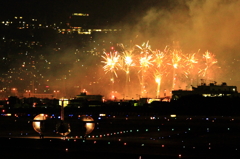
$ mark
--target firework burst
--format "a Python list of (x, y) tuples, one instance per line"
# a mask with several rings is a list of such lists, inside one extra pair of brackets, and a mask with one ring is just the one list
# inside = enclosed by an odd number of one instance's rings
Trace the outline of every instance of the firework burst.
[(120, 57), (117, 52), (113, 52), (112, 54), (112, 52), (108, 53), (104, 52), (104, 55), (106, 55), (101, 57), (105, 60), (101, 62), (105, 64), (106, 65), (102, 68), (104, 68), (105, 73), (111, 72), (115, 74), (116, 77), (118, 77), (117, 72), (116, 74), (116, 70), (118, 70), (119, 66), (119, 59)]
[(163, 74), (157, 70), (156, 70), (154, 74), (155, 82), (157, 83), (156, 96), (158, 99), (160, 96), (160, 89), (162, 78), (162, 76)]
[(176, 75), (176, 69), (178, 69), (182, 58), (182, 51), (180, 50), (174, 50), (172, 51), (171, 52), (172, 59), (171, 61), (172, 63), (171, 64), (173, 67), (173, 75), (172, 90), (176, 89), (175, 88), (176, 82), (177, 73)]
[(123, 50), (120, 62), (121, 69), (125, 72), (126, 76), (125, 91), (126, 96), (128, 96), (128, 85), (130, 81), (130, 67), (135, 66), (135, 64), (133, 60), (133, 55), (134, 49), (125, 49), (124, 45), (122, 44), (118, 45), (121, 46), (122, 50)]
[(205, 62), (205, 68), (200, 71), (201, 74), (202, 72), (202, 77), (206, 79), (204, 80), (208, 80), (209, 77), (208, 72), (211, 67), (218, 62), (217, 61), (215, 58), (215, 55), (207, 51), (203, 54), (203, 58)]
[[(104, 52), (102, 63), (104, 64), (103, 68), (106, 73), (111, 73), (112, 77), (111, 78), (112, 83), (114, 83), (114, 78), (119, 76), (119, 80), (118, 81), (120, 85), (124, 84), (121, 80), (121, 76), (124, 75), (119, 71), (125, 71), (125, 89), (120, 90), (127, 96), (132, 97), (137, 94), (142, 97), (150, 95), (153, 96), (160, 97), (160, 91), (163, 83), (165, 88), (170, 91), (176, 89), (176, 85), (180, 88), (187, 85), (187, 86), (192, 85), (194, 79), (200, 77), (206, 80), (210, 77), (213, 67), (217, 62), (213, 54), (207, 51), (202, 55), (201, 54), (202, 58), (195, 58), (200, 56), (199, 51), (195, 53), (184, 53), (179, 49), (175, 49), (171, 50), (167, 45), (162, 51), (156, 49), (154, 52), (148, 42), (141, 45), (135, 45), (130, 48), (125, 48), (122, 43), (117, 45), (122, 49), (118, 52), (114, 51), (109, 53)], [(139, 87), (139, 90), (135, 89), (131, 89), (129, 92), (131, 86), (130, 83), (134, 85)], [(139, 82), (133, 82), (138, 76)], [(171, 79), (167, 78), (169, 74), (172, 74)], [(130, 82), (130, 77), (132, 78)]]

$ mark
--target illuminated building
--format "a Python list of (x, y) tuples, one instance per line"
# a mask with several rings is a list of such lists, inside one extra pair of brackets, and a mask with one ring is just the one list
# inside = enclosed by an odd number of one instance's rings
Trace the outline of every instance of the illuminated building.
[(73, 13), (69, 18), (70, 28), (86, 28), (86, 27), (89, 22), (89, 14), (83, 13)]
[(76, 98), (69, 101), (69, 106), (73, 107), (76, 106), (88, 106), (90, 107), (101, 106), (101, 105), (103, 101), (103, 96), (101, 95), (88, 95), (85, 92), (81, 93), (82, 94), (76, 96)]
[(104, 28), (100, 27), (95, 24), (91, 24), (91, 22), (90, 15), (86, 13), (73, 13), (69, 18), (69, 22), (67, 23), (67, 27), (69, 28), (58, 28), (58, 33), (65, 34), (71, 34), (75, 33), (80, 34), (84, 34), (89, 35), (93, 33), (115, 33), (123, 30), (119, 29), (120, 28)]
[(27, 98), (31, 97), (40, 98), (47, 98), (52, 99), (54, 95), (53, 94), (45, 93), (33, 93), (25, 92), (27, 93), (23, 93), (23, 97)]
[(82, 93), (79, 95), (78, 94), (76, 98), (79, 99), (91, 101), (102, 101), (103, 96), (101, 95), (88, 95), (84, 92)]
[(237, 87), (235, 86), (227, 86), (227, 85), (224, 81), (221, 85), (217, 85), (216, 82), (215, 83), (211, 83), (208, 85), (205, 84), (207, 83), (201, 83), (201, 85), (197, 87), (193, 87), (192, 85), (192, 91), (188, 90), (176, 90), (172, 91), (172, 100), (177, 100), (182, 97), (185, 96), (194, 95), (198, 95), (204, 97), (223, 97), (238, 96), (239, 94), (237, 91)]

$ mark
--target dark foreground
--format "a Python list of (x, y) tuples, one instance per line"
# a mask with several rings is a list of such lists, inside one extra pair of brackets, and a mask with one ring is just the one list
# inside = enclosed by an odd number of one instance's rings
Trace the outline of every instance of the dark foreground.
[(54, 158), (70, 158), (93, 159), (97, 158), (110, 159), (150, 159), (191, 158), (201, 158), (208, 159), (217, 158), (240, 159), (240, 118), (237, 116), (182, 116), (170, 117), (170, 115), (166, 116), (128, 115), (107, 115), (104, 117), (95, 117), (96, 125), (95, 130), (88, 136), (87, 140), (82, 140), (78, 127), (78, 122), (77, 118), (71, 119), (66, 118), (71, 125), (72, 131), (65, 140), (58, 135), (51, 132), (46, 135), (44, 139), (40, 139), (36, 132), (32, 131), (31, 122), (28, 122), (29, 118), (24, 117), (15, 119), (4, 117), (1, 118), (0, 146), (1, 158)]

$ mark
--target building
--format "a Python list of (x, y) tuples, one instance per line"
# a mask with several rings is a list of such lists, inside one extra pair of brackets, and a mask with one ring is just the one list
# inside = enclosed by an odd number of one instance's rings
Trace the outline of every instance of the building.
[(238, 96), (239, 94), (237, 91), (237, 87), (235, 86), (228, 86), (227, 83), (223, 82), (221, 85), (217, 85), (215, 81), (214, 83), (210, 83), (208, 86), (206, 83), (201, 83), (201, 85), (196, 87), (193, 87), (192, 85), (192, 90), (176, 90), (172, 91), (172, 100), (177, 100), (181, 98), (181, 97), (193, 95), (198, 95), (204, 97), (223, 97)]
[(103, 102), (103, 96), (101, 95), (87, 95), (86, 92), (82, 92), (81, 94), (76, 96), (77, 97), (71, 100), (69, 100), (69, 102), (68, 106), (73, 107), (89, 107), (87, 106), (92, 107), (101, 106), (101, 105)]
[(43, 98), (41, 99), (46, 98), (51, 99), (55, 96), (53, 94), (49, 93), (34, 93), (26, 92), (28, 93), (23, 93), (23, 97), (28, 98), (32, 97), (39, 98)]
[(73, 13), (69, 18), (69, 22), (70, 28), (87, 28), (89, 21), (90, 23), (89, 14), (85, 13)]
[(100, 26), (92, 19), (88, 13), (72, 13), (72, 14), (69, 18), (67, 23), (67, 27), (63, 28), (63, 27), (58, 28), (58, 33), (63, 34), (74, 34), (89, 35), (99, 33), (117, 33), (122, 31), (123, 30), (119, 28), (115, 28), (109, 27), (111, 28), (104, 26)]

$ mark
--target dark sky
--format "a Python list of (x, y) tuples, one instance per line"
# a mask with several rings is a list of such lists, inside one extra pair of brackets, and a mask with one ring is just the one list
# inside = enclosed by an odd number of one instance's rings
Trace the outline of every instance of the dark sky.
[(0, 8), (1, 18), (9, 17), (17, 15), (28, 16), (32, 17), (36, 16), (36, 18), (43, 17), (49, 19), (55, 19), (57, 20), (62, 18), (63, 19), (73, 12), (80, 12), (91, 13), (89, 14), (98, 18), (109, 19), (121, 19), (127, 16), (133, 12), (137, 12), (140, 14), (145, 10), (150, 7), (158, 5), (161, 6), (166, 6), (169, 2), (169, 0), (110, 0), (17, 0), (19, 1), (13, 0), (6, 1), (0, 1)]
[(32, 18), (38, 18), (42, 17), (47, 20), (56, 22), (59, 20), (64, 20), (74, 12), (82, 12), (89, 13), (91, 17), (98, 19), (114, 21), (110, 24), (120, 26), (129, 29), (123, 33), (126, 33), (126, 41), (138, 35), (138, 37), (144, 37), (139, 41), (145, 41), (149, 40), (151, 44), (161, 48), (173, 41), (179, 41), (181, 45), (189, 50), (196, 50), (200, 49), (204, 50), (208, 50), (224, 55), (226, 54), (220, 53), (224, 50), (230, 50), (238, 55), (239, 50), (240, 34), (238, 33), (240, 21), (239, 18), (240, 13), (239, 9), (240, 5), (240, 0), (37, 0), (10, 0), (6, 1), (0, 1), (0, 17), (4, 21), (5, 17), (18, 16), (20, 15)]
[(14, 16), (18, 16), (20, 15), (25, 17), (42, 19), (52, 21), (65, 20), (71, 13), (76, 12), (85, 13), (89, 13), (91, 17), (104, 20), (109, 20), (115, 22), (121, 21), (127, 19), (129, 22), (129, 17), (141, 17), (149, 8), (158, 6), (159, 7), (168, 7), (178, 1), (164, 0), (17, 0), (19, 1), (13, 0), (6, 1), (0, 1), (0, 17), (3, 21), (6, 17), (10, 18)]

